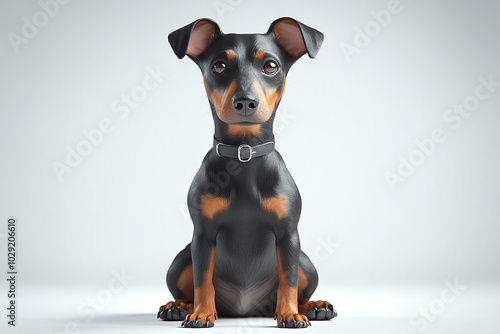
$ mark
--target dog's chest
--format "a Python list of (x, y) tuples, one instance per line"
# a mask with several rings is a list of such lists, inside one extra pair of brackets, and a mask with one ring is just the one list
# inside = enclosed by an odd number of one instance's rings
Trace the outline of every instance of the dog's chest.
[[(300, 200), (299, 194), (294, 182), (277, 153), (273, 153), (267, 156), (255, 159), (248, 163), (241, 163), (233, 164), (234, 160), (228, 160), (217, 158), (210, 159), (203, 165), (194, 181), (190, 191), (189, 199), (190, 213), (196, 215), (200, 212), (205, 225), (209, 223), (214, 233), (223, 227), (238, 232), (252, 232), (267, 227), (276, 228), (275, 224), (279, 221), (296, 214), (297, 204)], [(226, 165), (231, 162), (230, 168)]]
[(253, 167), (253, 168), (242, 169), (241, 173), (237, 175), (232, 175), (228, 180), (226, 190), (220, 194), (229, 200), (228, 213), (237, 216), (241, 219), (245, 219), (245, 217), (254, 218), (264, 216), (269, 212), (270, 202), (274, 201), (274, 205), (278, 206), (279, 198), (284, 198), (287, 194), (279, 192), (281, 181), (281, 176), (273, 168), (259, 166), (260, 168)]

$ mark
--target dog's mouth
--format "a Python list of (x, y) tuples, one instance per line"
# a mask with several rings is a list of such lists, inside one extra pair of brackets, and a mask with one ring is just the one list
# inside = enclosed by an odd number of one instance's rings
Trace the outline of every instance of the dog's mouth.
[(224, 110), (220, 112), (217, 111), (217, 115), (221, 121), (227, 124), (242, 126), (247, 126), (260, 125), (268, 121), (271, 116), (272, 112), (269, 108), (265, 107), (258, 110), (251, 115), (245, 116), (237, 114), (233, 109), (227, 110), (229, 111)]
[(260, 132), (262, 123), (260, 123), (244, 121), (244, 122), (227, 123), (227, 129), (229, 134), (233, 136), (252, 136), (256, 135)]
[(252, 122), (246, 121), (242, 121), (240, 122), (230, 123), (230, 124), (242, 126), (246, 126), (259, 125), (263, 123), (259, 122)]

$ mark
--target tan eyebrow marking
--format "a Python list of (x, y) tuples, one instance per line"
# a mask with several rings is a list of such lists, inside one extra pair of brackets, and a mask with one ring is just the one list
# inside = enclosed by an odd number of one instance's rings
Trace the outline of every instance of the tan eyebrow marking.
[(235, 54), (234, 50), (227, 50), (225, 51), (226, 53), (229, 61), (230, 60), (234, 60), (236, 57), (236, 52)]
[(263, 50), (258, 50), (255, 55), (256, 59), (261, 60), (262, 60), (266, 52)]

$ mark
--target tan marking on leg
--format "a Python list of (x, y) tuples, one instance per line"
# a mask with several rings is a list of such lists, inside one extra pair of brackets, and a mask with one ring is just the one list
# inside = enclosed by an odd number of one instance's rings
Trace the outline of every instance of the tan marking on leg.
[(308, 318), (304, 315), (298, 313), (298, 286), (293, 287), (288, 284), (287, 274), (283, 267), (279, 248), (276, 248), (277, 260), (278, 267), (279, 281), (277, 292), (277, 300), (276, 311), (275, 313), (278, 324), (283, 322), (286, 323), (290, 321), (301, 322), (309, 322)]
[(177, 283), (177, 287), (182, 293), (184, 297), (185, 298), (179, 299), (186, 302), (192, 302), (194, 299), (194, 292), (193, 273), (193, 269), (191, 264), (190, 264), (184, 268), (181, 274), (178, 279)]
[(279, 248), (276, 248), (279, 279), (277, 294), (277, 307), (276, 311), (278, 315), (285, 313), (298, 313), (298, 301), (297, 292), (298, 288), (288, 285), (287, 274), (282, 265), (281, 255)]
[(298, 292), (299, 302), (306, 302), (309, 300), (308, 298), (304, 299), (300, 299), (304, 290), (308, 287), (309, 283), (307, 278), (302, 268), (302, 267), (299, 266), (298, 279)]
[(208, 267), (204, 275), (203, 283), (198, 287), (194, 287), (194, 313), (186, 316), (185, 321), (194, 321), (198, 318), (202, 318), (202, 321), (209, 320), (213, 323), (215, 320), (216, 311), (215, 302), (215, 290), (213, 284), (213, 278), (215, 259), (216, 253), (216, 249), (214, 246), (211, 251)]

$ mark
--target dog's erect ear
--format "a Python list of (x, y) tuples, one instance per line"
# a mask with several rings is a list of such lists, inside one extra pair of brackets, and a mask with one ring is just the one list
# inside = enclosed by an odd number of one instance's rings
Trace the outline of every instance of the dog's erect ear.
[(196, 58), (204, 52), (222, 33), (218, 25), (209, 19), (199, 19), (188, 25), (169, 34), (168, 39), (176, 56), (180, 59), (187, 55), (193, 58)]
[(299, 22), (292, 18), (285, 17), (276, 20), (272, 23), (267, 33), (268, 34), (274, 34), (277, 42), (286, 52), (296, 58), (298, 58), (307, 53), (310, 58), (314, 58), (318, 53), (324, 39), (324, 35), (320, 32), (306, 25)]

